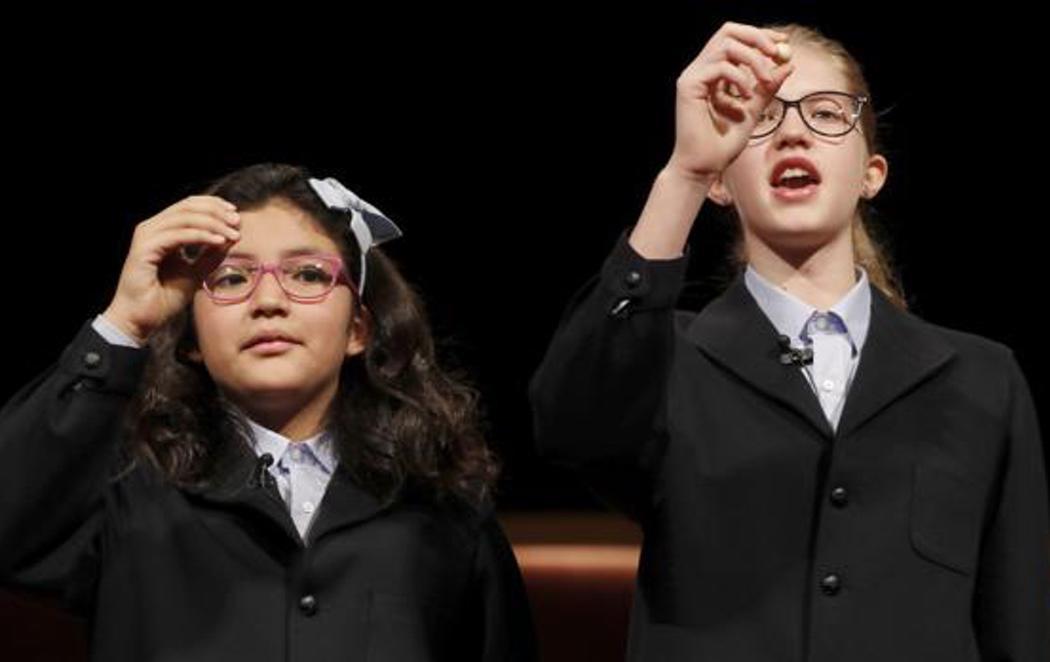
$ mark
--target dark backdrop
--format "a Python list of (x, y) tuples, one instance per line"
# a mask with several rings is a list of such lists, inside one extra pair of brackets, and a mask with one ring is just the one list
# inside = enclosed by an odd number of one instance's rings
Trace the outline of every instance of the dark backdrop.
[[(287, 4), (246, 17), (101, 15), (41, 16), (10, 26), (4, 111), (9, 160), (5, 202), (6, 270), (2, 400), (55, 359), (83, 322), (106, 306), (114, 289), (133, 226), (230, 169), (265, 159), (306, 164), (320, 176), (335, 175), (402, 225), (407, 236), (387, 247), (424, 294), (438, 333), (460, 364), (471, 370), (486, 399), (493, 444), (507, 461), (501, 503), (513, 509), (590, 508), (597, 505), (570, 477), (539, 462), (533, 453), (526, 386), (567, 299), (599, 265), (619, 233), (636, 219), (653, 178), (672, 147), (674, 79), (724, 20), (753, 23), (791, 19), (815, 25), (846, 44), (864, 65), (883, 124), (891, 175), (876, 204), (915, 310), (930, 321), (996, 338), (1016, 349), (1045, 420), (1047, 413), (1046, 347), (1041, 342), (1045, 160), (1042, 44), (1033, 16), (999, 3), (932, 15), (918, 3), (696, 3), (574, 7), (513, 3), (478, 10), (387, 5), (381, 13), (349, 5), (337, 12), (291, 13)], [(692, 279), (702, 283), (717, 271), (725, 250), (722, 221), (707, 204), (693, 234)]]

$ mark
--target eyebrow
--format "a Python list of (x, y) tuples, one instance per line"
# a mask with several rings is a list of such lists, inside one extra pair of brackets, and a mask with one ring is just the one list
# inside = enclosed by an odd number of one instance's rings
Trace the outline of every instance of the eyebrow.
[[(284, 250), (280, 254), (281, 258), (307, 255), (311, 255), (326, 254), (332, 252), (328, 250), (310, 246), (301, 246)], [(255, 259), (256, 255), (250, 252), (238, 251), (232, 251), (227, 253), (227, 257), (234, 258), (242, 258)]]

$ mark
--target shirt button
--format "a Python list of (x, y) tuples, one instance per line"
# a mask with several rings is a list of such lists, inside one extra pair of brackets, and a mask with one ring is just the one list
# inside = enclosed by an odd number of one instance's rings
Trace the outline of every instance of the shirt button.
[(826, 391), (832, 391), (834, 387), (834, 381), (830, 379), (825, 379), (822, 384), (822, 388)]
[(86, 367), (91, 368), (97, 368), (101, 364), (102, 358), (98, 352), (90, 351), (83, 355), (83, 362)]
[(830, 596), (839, 593), (841, 586), (841, 582), (840, 577), (836, 574), (832, 573), (825, 576), (821, 581), (820, 585), (821, 589), (825, 594)]
[(289, 458), (294, 462), (298, 463), (301, 459), (301, 449), (295, 446), (289, 447)]
[(627, 273), (624, 278), (626, 285), (630, 288), (634, 288), (638, 286), (641, 282), (642, 278), (641, 273), (635, 270), (632, 270)]
[(302, 596), (299, 601), (299, 607), (302, 613), (308, 616), (312, 616), (317, 613), (318, 607), (316, 598), (312, 595), (308, 595)]
[(821, 316), (816, 317), (815, 322), (817, 329), (822, 330), (826, 330), (828, 327), (828, 323), (827, 318), (823, 315), (819, 315)]
[(315, 506), (313, 502), (307, 501), (302, 504), (302, 509), (305, 513), (310, 514), (314, 512)]
[(846, 488), (839, 486), (833, 489), (831, 493), (831, 503), (838, 507), (844, 507), (848, 502), (848, 494)]

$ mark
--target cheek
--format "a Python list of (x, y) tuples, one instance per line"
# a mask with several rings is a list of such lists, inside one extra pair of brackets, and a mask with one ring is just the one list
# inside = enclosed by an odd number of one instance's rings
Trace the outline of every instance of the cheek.
[(745, 149), (726, 169), (723, 174), (723, 180), (727, 188), (735, 197), (744, 199), (762, 190), (766, 182), (766, 176), (765, 167), (757, 150)]
[(732, 203), (741, 219), (753, 218), (760, 215), (766, 204), (765, 177), (764, 167), (756, 150), (745, 149), (738, 157), (723, 173), (723, 181), (732, 198)]
[(210, 357), (218, 357), (230, 351), (225, 345), (238, 340), (239, 322), (230, 310), (216, 308), (208, 302), (199, 303), (195, 302), (193, 311), (194, 325), (199, 348), (206, 360)]
[(838, 182), (859, 189), (860, 184), (863, 180), (869, 156), (865, 145), (859, 139), (851, 141), (846, 145), (842, 145), (841, 157), (835, 161), (835, 169)]
[(826, 181), (834, 187), (836, 196), (846, 198), (858, 197), (862, 187), (864, 176), (862, 156), (851, 156), (841, 160), (836, 164)]
[(350, 332), (350, 302), (348, 297), (329, 302), (332, 305), (318, 306), (302, 310), (301, 315), (304, 326), (317, 347), (322, 347), (337, 352), (342, 352), (345, 348)]

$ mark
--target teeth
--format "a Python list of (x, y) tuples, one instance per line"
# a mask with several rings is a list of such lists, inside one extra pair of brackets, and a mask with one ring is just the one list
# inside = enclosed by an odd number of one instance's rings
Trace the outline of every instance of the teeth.
[(810, 172), (802, 168), (792, 167), (785, 170), (780, 176), (777, 181), (777, 183), (781, 183), (786, 179), (794, 177), (804, 177), (814, 179), (816, 179)]

